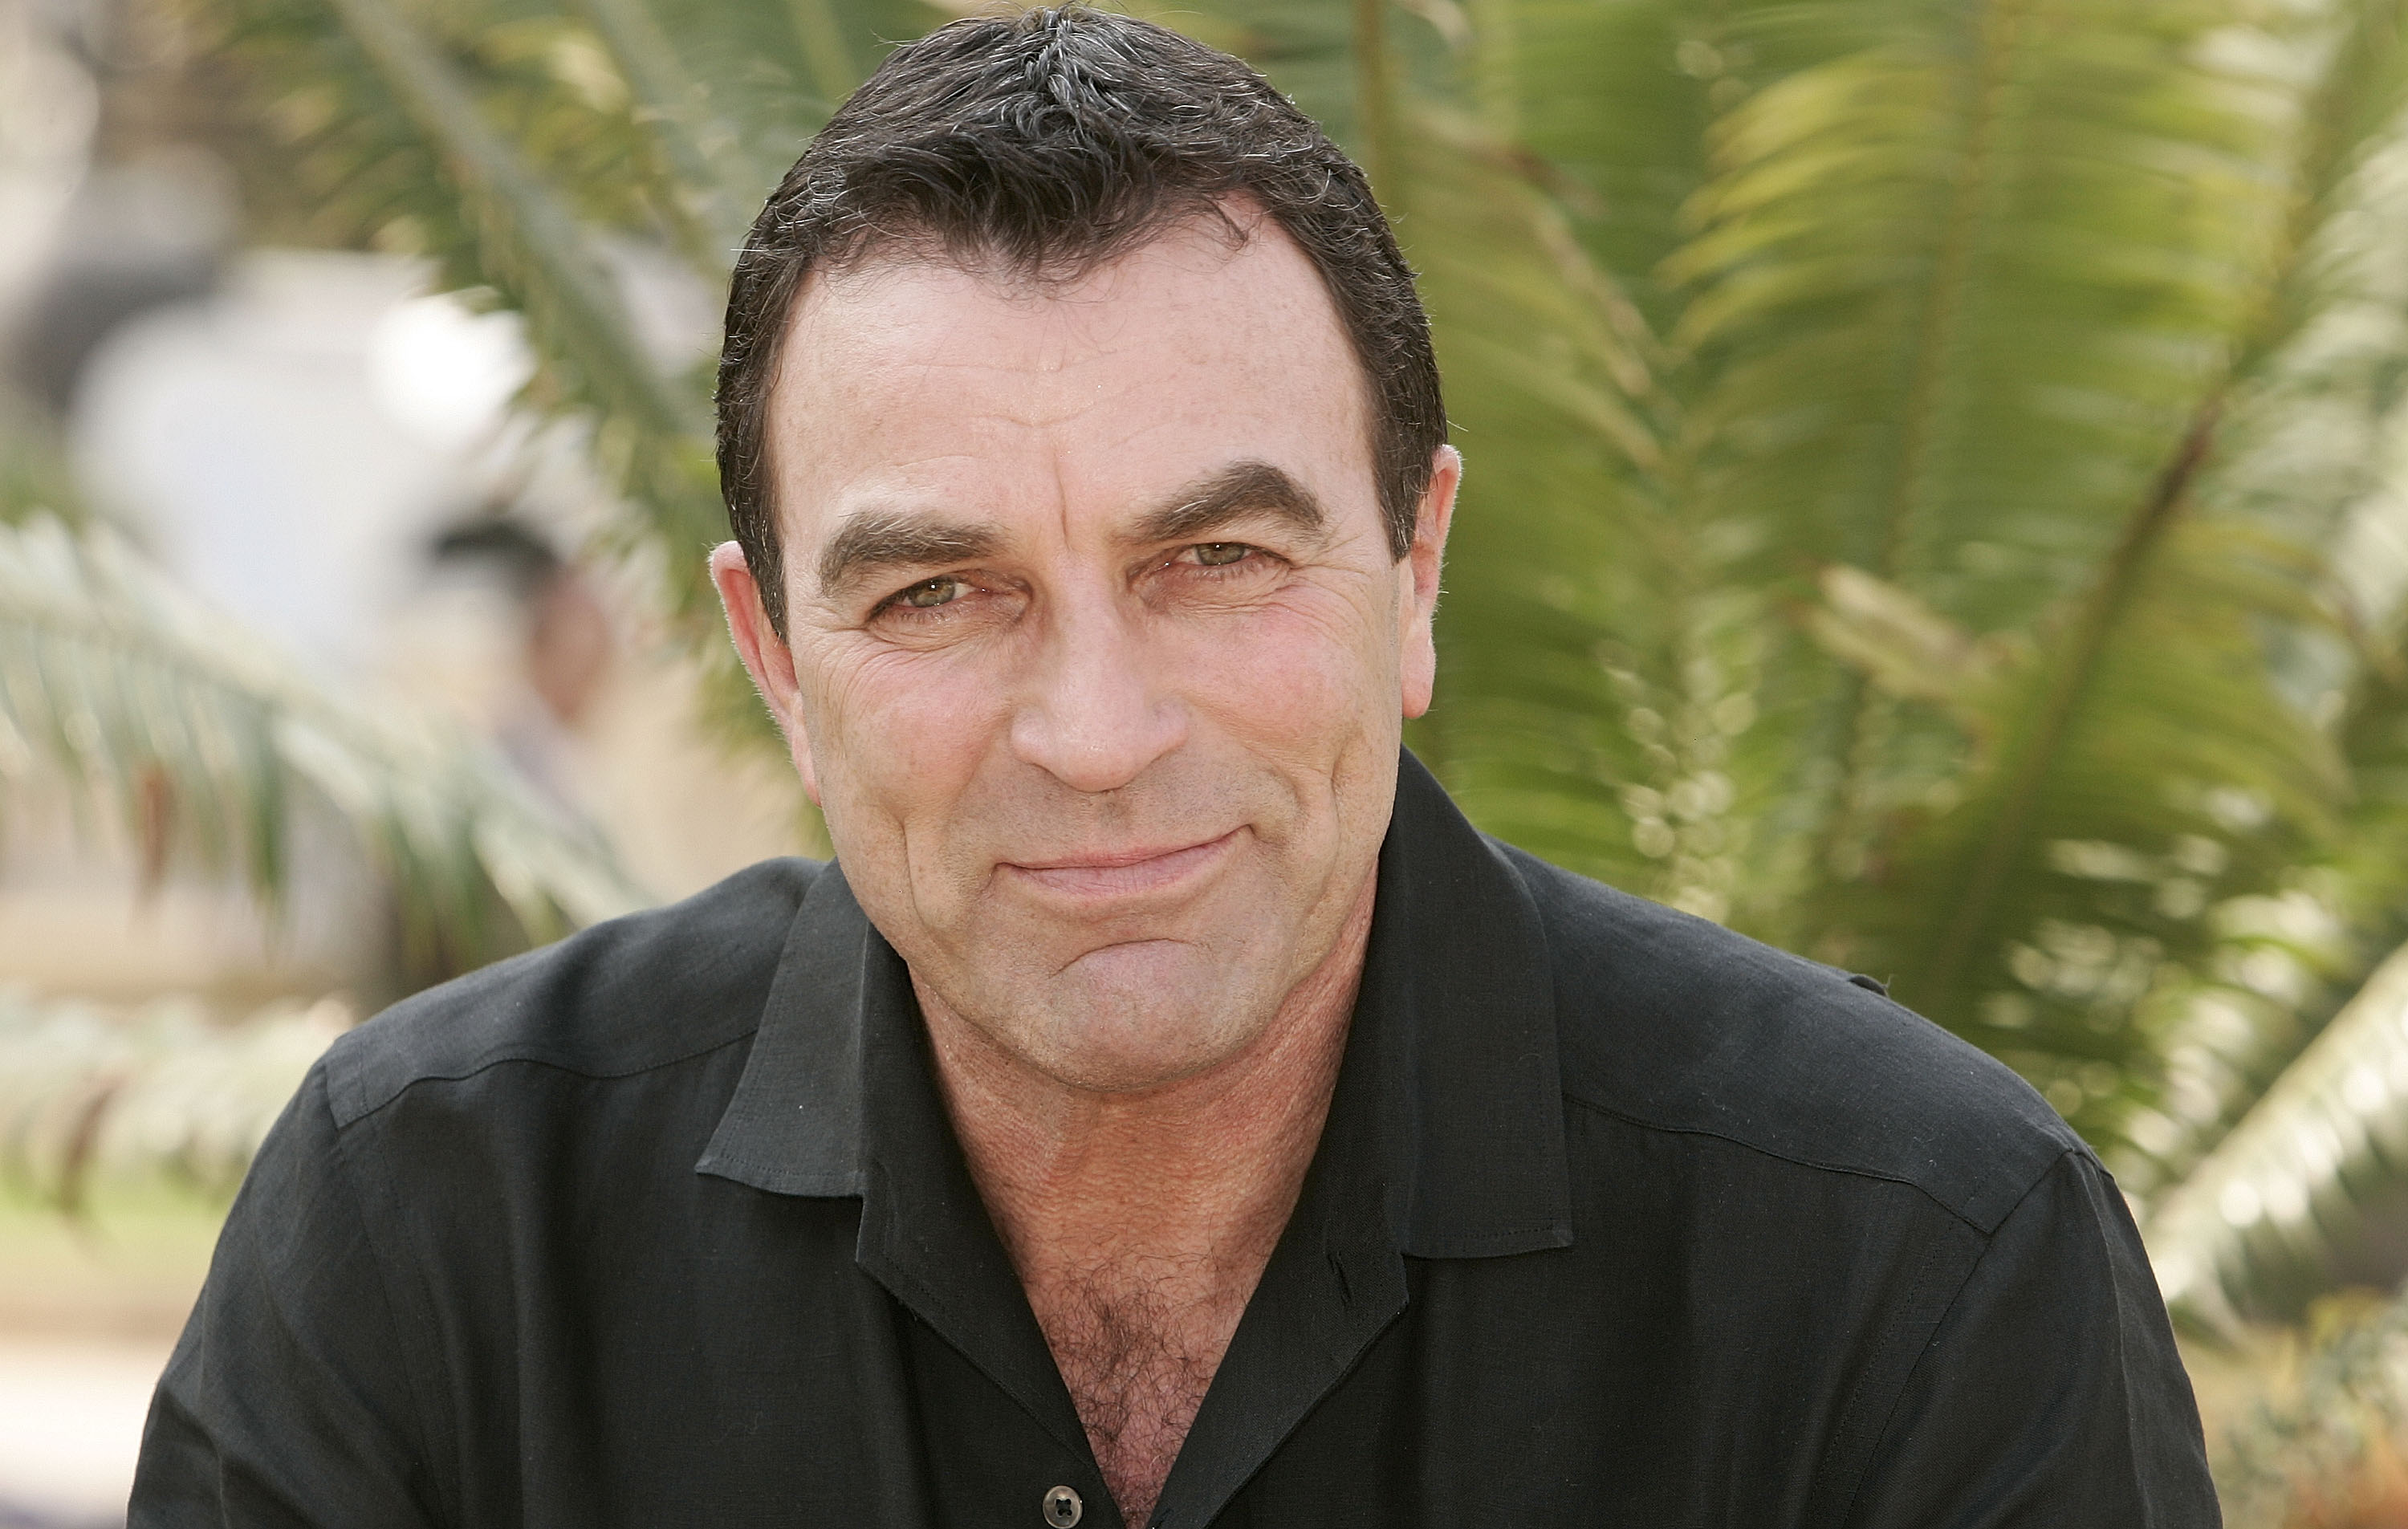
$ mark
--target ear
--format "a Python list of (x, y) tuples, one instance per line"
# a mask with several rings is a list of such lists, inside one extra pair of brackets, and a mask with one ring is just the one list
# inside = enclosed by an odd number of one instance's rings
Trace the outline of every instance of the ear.
[(1418, 505), (1412, 543), (1398, 565), (1399, 589), (1400, 686), (1403, 716), (1417, 719), (1428, 709), (1434, 693), (1436, 667), (1434, 617), (1440, 592), (1443, 552), (1464, 465), (1458, 452), (1451, 446), (1440, 446), (1434, 456), (1432, 474)]
[(792, 648), (771, 626), (760, 596), (759, 587), (738, 544), (731, 540), (713, 548), (709, 559), (710, 571), (726, 615), (733, 641), (747, 670), (787, 740), (791, 756), (806, 792), (816, 807), (821, 800), (808, 731), (803, 719), (796, 664)]

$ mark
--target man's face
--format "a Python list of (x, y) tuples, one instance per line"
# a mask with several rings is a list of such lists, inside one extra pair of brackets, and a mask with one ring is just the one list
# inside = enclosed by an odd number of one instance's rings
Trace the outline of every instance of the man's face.
[(782, 722), (856, 897), (925, 987), (1009, 1056), (1075, 1088), (1121, 1091), (1168, 1082), (1238, 1055), (1263, 1036), (1289, 991), (1326, 957), (1368, 891), (1391, 807), (1400, 721), (1428, 704), (1438, 559), (1458, 466), (1443, 450), (1412, 555), (1391, 557), (1373, 486), (1365, 380), (1322, 282), (1299, 249), (1267, 221), (1236, 246), (1216, 222), (1181, 225), (1073, 285), (1016, 283), (937, 262), (885, 260), (810, 280), (793, 315), (767, 421), (787, 579), (788, 639), (776, 639), (732, 546), (713, 559), (741, 649)]

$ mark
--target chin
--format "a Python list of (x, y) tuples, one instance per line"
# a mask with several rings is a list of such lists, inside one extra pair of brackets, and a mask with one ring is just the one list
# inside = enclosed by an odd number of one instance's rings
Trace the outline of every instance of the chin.
[(1151, 971), (1122, 969), (1088, 975), (1054, 995), (1046, 1030), (1056, 1074), (1067, 1083), (1099, 1092), (1132, 1092), (1172, 1082), (1206, 1070), (1242, 1052), (1267, 1027), (1271, 1016), (1253, 994), (1229, 992), (1226, 973), (1199, 969), (1201, 963), (1154, 963)]

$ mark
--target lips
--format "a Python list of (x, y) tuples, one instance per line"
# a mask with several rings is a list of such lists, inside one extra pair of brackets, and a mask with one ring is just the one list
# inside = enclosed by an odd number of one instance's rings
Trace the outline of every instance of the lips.
[(1095, 852), (1039, 862), (1007, 863), (1005, 869), (1037, 888), (1064, 896), (1085, 899), (1120, 897), (1168, 890), (1211, 868), (1228, 851), (1240, 831), (1234, 830), (1210, 840), (1167, 850), (1150, 847)]

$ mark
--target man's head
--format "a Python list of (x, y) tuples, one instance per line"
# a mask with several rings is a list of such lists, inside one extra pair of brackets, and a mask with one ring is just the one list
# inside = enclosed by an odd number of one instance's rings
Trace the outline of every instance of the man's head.
[(1077, 9), (955, 24), (898, 50), (834, 118), (764, 210), (736, 270), (721, 388), (721, 470), (739, 543), (713, 558), (739, 645), (784, 727), (861, 903), (927, 988), (1014, 1059), (1081, 1087), (1125, 1089), (1172, 1080), (1244, 1050), (1364, 907), (1392, 794), (1399, 720), (1427, 705), (1438, 561), (1455, 479), (1425, 323), (1406, 268), (1357, 169), (1243, 64), (1142, 22)]

